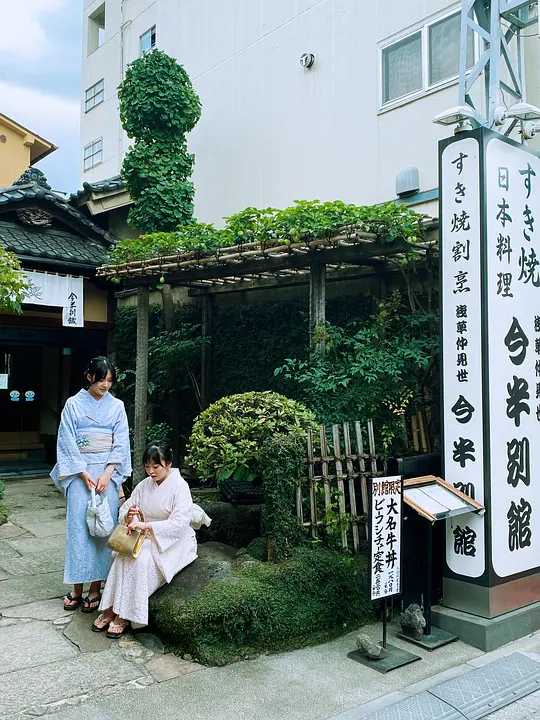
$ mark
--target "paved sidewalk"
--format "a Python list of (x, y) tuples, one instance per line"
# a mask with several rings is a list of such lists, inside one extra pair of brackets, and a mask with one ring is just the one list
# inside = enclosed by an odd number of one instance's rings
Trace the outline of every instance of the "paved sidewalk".
[[(89, 630), (93, 615), (64, 612), (61, 605), (64, 532), (64, 501), (48, 480), (37, 480), (19, 480), (7, 483), (6, 500), (11, 510), (10, 523), (0, 527), (0, 689), (0, 720), (46, 715), (49, 720), (120, 720), (136, 717), (155, 717), (164, 720), (188, 717), (192, 720), (362, 720), (368, 713), (516, 650), (540, 655), (540, 634), (520, 640), (488, 655), (459, 641), (431, 653), (414, 648), (423, 660), (383, 676), (348, 659), (347, 654), (354, 646), (354, 632), (322, 645), (241, 662), (222, 668), (207, 668), (167, 653), (155, 637), (145, 633), (113, 642)], [(491, 715), (489, 720), (529, 720), (540, 717), (540, 692)], [(381, 627), (373, 624), (362, 630), (378, 639)], [(392, 637), (392, 643), (411, 649), (406, 643)]]

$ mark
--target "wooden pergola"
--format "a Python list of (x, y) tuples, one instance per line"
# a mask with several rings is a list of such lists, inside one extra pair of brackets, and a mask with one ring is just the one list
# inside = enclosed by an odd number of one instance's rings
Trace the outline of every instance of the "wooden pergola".
[[(163, 289), (163, 304), (166, 321), (173, 322), (171, 287), (187, 287), (201, 295), (202, 327), (203, 338), (209, 335), (212, 307), (210, 300), (212, 294), (227, 288), (251, 289), (279, 285), (285, 282), (309, 284), (309, 319), (311, 343), (316, 351), (323, 351), (325, 343), (314, 341), (314, 330), (326, 320), (326, 281), (352, 274), (362, 269), (378, 274), (388, 270), (392, 262), (412, 251), (420, 255), (426, 254), (426, 246), (412, 245), (404, 241), (386, 242), (374, 235), (350, 227), (330, 237), (297, 242), (253, 243), (220, 248), (212, 252), (193, 251), (112, 265), (103, 265), (96, 274), (101, 278), (121, 280), (124, 289), (137, 289), (137, 340), (134, 450), (136, 459), (140, 457), (143, 449), (147, 399), (149, 290), (160, 284)], [(203, 343), (201, 362), (201, 397), (205, 405), (208, 395), (208, 344)]]

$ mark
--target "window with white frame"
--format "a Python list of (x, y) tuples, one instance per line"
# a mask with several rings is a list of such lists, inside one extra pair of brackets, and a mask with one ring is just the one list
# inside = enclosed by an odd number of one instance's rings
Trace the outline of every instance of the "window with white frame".
[(84, 147), (83, 160), (83, 169), (86, 171), (91, 169), (103, 161), (103, 138), (98, 138)]
[[(428, 26), (429, 60), (429, 84), (433, 85), (458, 75), (459, 71), (461, 16), (459, 12)], [(467, 49), (467, 66), (470, 67), (474, 61), (474, 39), (471, 31), (468, 36)]]
[(154, 25), (139, 37), (140, 53), (141, 56), (154, 49), (156, 44), (156, 26)]
[[(458, 75), (459, 68), (461, 14), (458, 12), (426, 24), (409, 35), (382, 48), (381, 56), (382, 68), (382, 105), (390, 103), (404, 97), (425, 91)], [(467, 59), (468, 68), (474, 64), (474, 41), (472, 31), (468, 36)]]
[(389, 102), (400, 97), (407, 95), (422, 88), (422, 37), (421, 32), (417, 32), (383, 49), (382, 55), (383, 69), (383, 103)]
[(85, 112), (88, 113), (92, 109), (104, 101), (104, 81), (105, 80), (101, 79), (85, 91)]

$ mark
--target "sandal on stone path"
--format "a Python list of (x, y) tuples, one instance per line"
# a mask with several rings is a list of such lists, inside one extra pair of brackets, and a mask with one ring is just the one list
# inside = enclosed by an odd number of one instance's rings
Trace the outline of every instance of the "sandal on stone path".
[(91, 613), (97, 610), (101, 601), (101, 594), (92, 596), (88, 595), (82, 599), (81, 613)]
[(107, 638), (116, 639), (120, 637), (126, 633), (130, 629), (131, 625), (129, 621), (120, 620), (120, 623), (114, 621), (109, 624), (106, 634)]
[[(73, 611), (77, 609), (83, 601), (82, 593), (81, 595), (74, 595), (70, 592), (65, 595), (63, 603), (65, 611)], [(66, 605), (66, 601), (72, 604)]]
[(108, 627), (113, 620), (114, 616), (109, 613), (105, 611), (98, 616), (94, 622), (91, 627), (92, 631), (97, 632), (102, 632), (106, 631)]

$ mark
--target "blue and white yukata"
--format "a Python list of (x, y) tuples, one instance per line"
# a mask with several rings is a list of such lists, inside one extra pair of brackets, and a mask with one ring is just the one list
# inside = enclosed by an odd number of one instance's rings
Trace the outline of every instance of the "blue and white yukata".
[(94, 481), (103, 472), (108, 464), (116, 465), (110, 482), (102, 495), (107, 498), (113, 519), (117, 521), (119, 501), (119, 487), (126, 477), (131, 474), (131, 463), (128, 424), (123, 402), (108, 393), (98, 400), (82, 388), (78, 393), (67, 400), (62, 413), (57, 442), (57, 462), (50, 475), (56, 486), (65, 493), (67, 501), (66, 526), (66, 548), (64, 572), (64, 583), (71, 585), (106, 579), (112, 560), (111, 550), (106, 545), (107, 538), (91, 537), (86, 522), (86, 509), (91, 493), (78, 474), (86, 470)]

